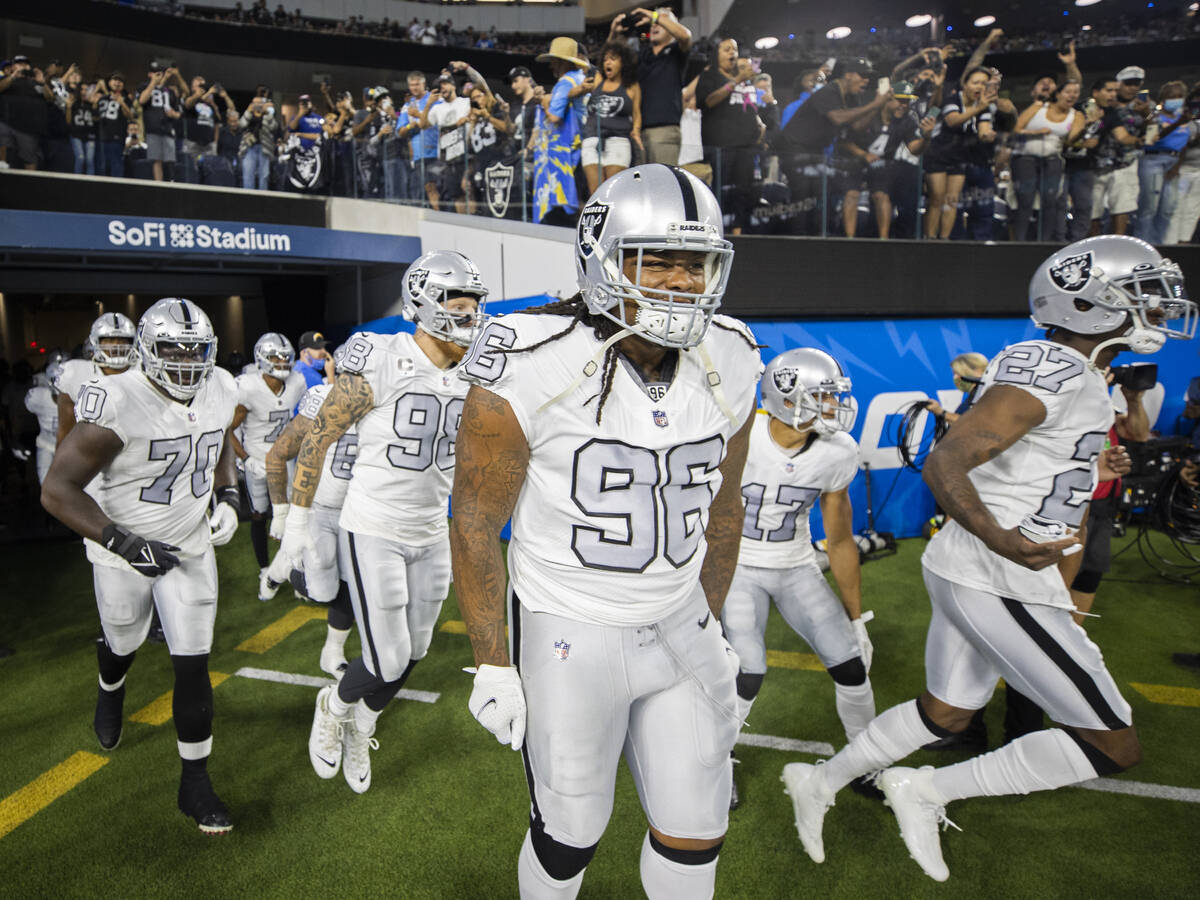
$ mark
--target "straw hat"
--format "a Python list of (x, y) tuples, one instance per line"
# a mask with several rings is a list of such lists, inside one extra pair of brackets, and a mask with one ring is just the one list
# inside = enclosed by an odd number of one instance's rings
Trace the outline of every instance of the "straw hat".
[(563, 36), (554, 38), (551, 43), (549, 51), (536, 57), (537, 62), (546, 62), (552, 59), (564, 60), (578, 67), (587, 67), (589, 64), (587, 60), (580, 58), (577, 40)]

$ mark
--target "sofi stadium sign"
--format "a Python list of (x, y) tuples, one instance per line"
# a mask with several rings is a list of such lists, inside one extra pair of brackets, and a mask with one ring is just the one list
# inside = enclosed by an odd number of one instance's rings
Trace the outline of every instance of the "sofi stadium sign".
[(189, 223), (154, 221), (130, 223), (120, 219), (112, 219), (107, 222), (108, 242), (115, 247), (233, 250), (247, 252), (267, 252), (288, 253), (292, 252), (292, 235), (277, 231), (260, 230), (254, 226), (225, 227), (204, 223)]

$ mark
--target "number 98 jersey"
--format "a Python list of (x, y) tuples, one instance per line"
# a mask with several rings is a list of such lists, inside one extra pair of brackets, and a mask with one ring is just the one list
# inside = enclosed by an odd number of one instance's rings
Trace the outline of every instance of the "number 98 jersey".
[(372, 389), (375, 406), (357, 422), (358, 450), (339, 525), (355, 534), (368, 534), (419, 548), (448, 539), (448, 501), (454, 473), (456, 439), (467, 387), (457, 376), (455, 369), (438, 369), (408, 332), (391, 335), (356, 333), (337, 351), (337, 372), (361, 375)]
[[(232, 374), (217, 367), (188, 405), (165, 396), (137, 368), (83, 384), (76, 399), (75, 414), (78, 422), (94, 424), (114, 432), (124, 445), (110, 464), (88, 486), (88, 492), (113, 522), (145, 538), (180, 546), (182, 557), (199, 557), (210, 547), (206, 515), (213, 487), (213, 475), (237, 402), (237, 391)], [(121, 568), (127, 567), (125, 560), (86, 539), (88, 558), (94, 563)]]
[[(997, 457), (971, 470), (968, 476), (985, 504), (1003, 529), (1015, 528), (1028, 513), (1063, 521), (1073, 529), (1079, 528), (1097, 482), (1097, 459), (1115, 417), (1104, 375), (1078, 351), (1052, 341), (1031, 340), (1007, 347), (990, 362), (976, 396), (981, 397), (994, 385), (1015, 386), (1035, 396), (1046, 407), (1045, 419)], [(937, 532), (922, 557), (923, 566), (951, 582), (1024, 602), (1072, 608), (1069, 593), (1056, 566), (1035, 572), (996, 554), (956, 522)]]
[(720, 401), (709, 380), (700, 347), (679, 352), (673, 379), (667, 387), (647, 386), (619, 359), (599, 424), (595, 423), (603, 365), (563, 398), (555, 400), (601, 347), (591, 328), (581, 324), (564, 336), (528, 353), (495, 353), (496, 348), (526, 348), (561, 331), (570, 323), (564, 316), (515, 314), (496, 319), (481, 333), (460, 366), (462, 377), (504, 398), (510, 404), (531, 450), (525, 480), (516, 502), (508, 558), (512, 585), (526, 609), (604, 625), (645, 625), (663, 620), (694, 597), (707, 547), (704, 536), (711, 504), (722, 484), (720, 470), (730, 439), (754, 409), (755, 388), (763, 366), (749, 331), (737, 320), (717, 316), (701, 345), (719, 382)]

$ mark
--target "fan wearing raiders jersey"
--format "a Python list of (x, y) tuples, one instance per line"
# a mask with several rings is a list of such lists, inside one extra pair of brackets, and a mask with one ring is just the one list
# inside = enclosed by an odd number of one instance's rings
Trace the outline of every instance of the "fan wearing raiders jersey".
[[(93, 726), (103, 749), (114, 750), (121, 739), (125, 677), (150, 628), (152, 607), (157, 607), (175, 674), (172, 707), (182, 768), (178, 805), (206, 834), (228, 831), (232, 826), (228, 811), (213, 790), (206, 768), (212, 745), (213, 696), (208, 670), (219, 587), (213, 546), (227, 543), (237, 528), (238, 507), (234, 455), (228, 435), (237, 399), (233, 377), (214, 366), (218, 343), (207, 315), (189, 300), (166, 298), (155, 303), (140, 320), (137, 333), (139, 366), (81, 387), (76, 406), (78, 422), (60, 445), (42, 491), (42, 503), (51, 514), (84, 537), (88, 557), (93, 565), (95, 590), (104, 640), (97, 644), (100, 683)], [(209, 508), (214, 493), (218, 501), (210, 516)]]
[[(353, 470), (358, 440), (355, 428), (351, 426), (326, 452), (321, 478), (313, 498), (309, 523), (311, 544), (295, 563), (281, 550), (260, 577), (259, 600), (271, 600), (285, 580), (291, 581), (297, 593), (314, 601), (330, 605), (326, 640), (319, 658), (320, 669), (340, 680), (348, 665), (344, 652), (344, 646), (354, 621), (346, 579), (340, 575), (337, 557), (339, 518)], [(272, 502), (271, 538), (282, 539), (290, 507), (288, 502), (287, 465), (298, 453), (331, 389), (330, 385), (321, 383), (309, 388), (301, 400), (297, 412), (268, 452), (266, 459), (267, 479)]]
[(96, 319), (91, 326), (86, 345), (92, 348), (91, 359), (76, 359), (64, 361), (55, 381), (58, 420), (57, 443), (61, 442), (75, 425), (75, 403), (83, 383), (101, 379), (127, 370), (136, 359), (135, 350), (136, 327), (129, 318), (119, 313), (105, 313)]
[[(722, 236), (720, 207), (706, 185), (685, 171), (660, 164), (625, 169), (602, 184), (582, 209), (575, 256), (581, 293), (569, 300), (497, 319), (482, 331), (460, 369), (471, 384), (459, 436), (451, 536), (456, 590), (478, 666), (468, 709), (499, 741), (522, 751), (531, 795), (531, 821), (517, 864), (521, 898), (575, 898), (611, 814), (617, 766), (623, 751), (649, 822), (640, 861), (642, 885), (650, 899), (711, 896), (728, 817), (729, 755), (737, 735), (736, 656), (722, 636), (718, 618), (734, 570), (743, 517), (739, 494), (761, 363), (753, 337), (738, 320), (714, 316), (726, 286), (733, 249)], [(511, 514), (513, 526), (507, 573), (498, 535)], [(511, 644), (505, 639), (507, 581)]]
[(933, 610), (926, 646), (926, 691), (917, 699), (886, 710), (824, 766), (790, 763), (783, 771), (802, 843), (813, 861), (823, 862), (822, 822), (838, 790), (854, 778), (886, 767), (932, 740), (966, 729), (975, 710), (986, 704), (1000, 676), (1043, 708), (1059, 727), (1027, 733), (994, 751), (950, 767), (886, 768), (877, 780), (896, 816), (909, 853), (929, 876), (942, 882), (948, 875), (937, 833), (948, 803), (958, 799), (1049, 790), (1125, 770), (1140, 761), (1140, 746), (1125, 702), (1097, 647), (1073, 619), (1069, 592), (1058, 564), (1083, 547), (1079, 537), (1097, 479), (1108, 480), (1130, 469), (1127, 455), (1102, 448), (1114, 415), (1103, 372), (1118, 352), (1155, 353), (1169, 338), (1190, 339), (1196, 333), (1197, 306), (1186, 298), (1180, 268), (1142, 240), (1121, 236), (1100, 236), (1074, 243), (1053, 253), (1032, 276), (1029, 295), (1033, 322), (1048, 331), (1044, 339), (1021, 342), (1002, 350), (988, 366), (972, 405), (930, 454), (923, 471), (925, 481), (953, 521), (932, 539), (921, 561)]
[[(755, 417), (741, 489), (745, 512), (738, 563), (722, 615), (726, 636), (739, 655), (738, 709), (744, 723), (767, 671), (764, 633), (772, 600), (789, 626), (813, 648), (834, 681), (836, 708), (848, 740), (864, 729), (876, 712), (868, 674), (873, 650), (865, 627), (874, 615), (862, 611), (859, 551), (854, 539), (848, 489), (858, 470), (858, 447), (849, 434), (857, 413), (850, 394), (851, 383), (834, 357), (816, 348), (795, 348), (775, 357), (765, 368), (761, 390), (766, 414)], [(816, 563), (808, 516), (819, 499), (825, 529), (829, 562), (842, 599), (833, 593)]]
[(455, 372), (482, 319), (487, 292), (476, 265), (459, 252), (434, 250), (413, 261), (404, 275), (402, 314), (416, 323), (415, 334), (380, 335), (361, 332), (352, 336), (337, 353), (335, 381), (299, 448), (281, 551), (294, 562), (309, 558), (314, 542), (311, 527), (328, 454), (353, 425), (357, 428), (358, 450), (339, 520), (338, 566), (347, 581), (363, 654), (351, 661), (338, 684), (318, 692), (309, 742), (310, 762), (320, 778), (334, 778), (340, 769), (352, 790), (364, 793), (371, 785), (370, 750), (379, 748), (374, 733), (379, 715), (429, 649), (435, 625), (450, 584), (450, 555), (447, 533), (448, 498), (455, 465), (456, 440), (467, 386)]
[(243, 464), (247, 496), (250, 502), (252, 547), (261, 573), (269, 564), (267, 516), (271, 511), (265, 459), (268, 452), (290, 420), (307, 387), (303, 376), (293, 371), (295, 352), (289, 340), (283, 334), (271, 332), (263, 335), (256, 341), (253, 352), (255, 369), (237, 376), (238, 404), (233, 423), (234, 430), (241, 428), (242, 436), (232, 435), (234, 451)]

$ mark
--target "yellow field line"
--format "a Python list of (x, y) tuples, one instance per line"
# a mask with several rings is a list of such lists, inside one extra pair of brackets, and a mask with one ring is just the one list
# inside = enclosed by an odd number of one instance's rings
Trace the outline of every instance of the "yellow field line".
[(264, 628), (237, 646), (236, 650), (261, 654), (266, 652), (309, 621), (328, 618), (326, 607), (305, 605), (294, 608), (278, 620)]
[(441, 625), (438, 631), (455, 634), (467, 634), (466, 629), (465, 622), (458, 620), (448, 620)]
[(108, 763), (107, 757), (80, 750), (63, 762), (39, 776), (27, 785), (0, 801), (0, 839)]
[(1174, 686), (1147, 684), (1131, 682), (1132, 687), (1153, 703), (1187, 707), (1200, 707), (1200, 689)]
[[(171, 719), (173, 714), (172, 707), (173, 691), (168, 691), (146, 706), (130, 715), (128, 720), (155, 726), (163, 725)], [(231, 676), (227, 674), (218, 672), (210, 672), (210, 682), (214, 688)]]

